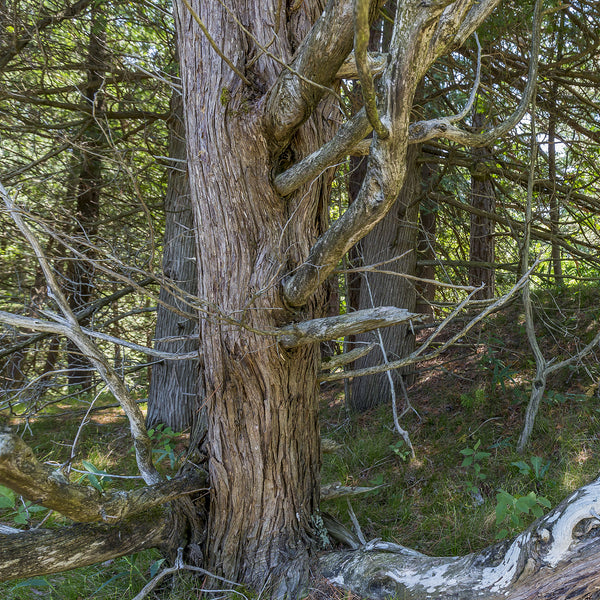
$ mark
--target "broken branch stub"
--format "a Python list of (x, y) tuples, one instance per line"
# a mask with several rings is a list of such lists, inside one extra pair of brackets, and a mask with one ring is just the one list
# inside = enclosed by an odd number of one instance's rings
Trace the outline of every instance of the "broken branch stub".
[(335, 339), (346, 336), (365, 332), (384, 327), (388, 327), (408, 322), (418, 322), (423, 320), (423, 315), (412, 313), (405, 309), (393, 307), (378, 307), (370, 309), (366, 309), (334, 317), (329, 317), (310, 320), (281, 327), (277, 332), (277, 336), (281, 345), (286, 348), (292, 348), (307, 344)]

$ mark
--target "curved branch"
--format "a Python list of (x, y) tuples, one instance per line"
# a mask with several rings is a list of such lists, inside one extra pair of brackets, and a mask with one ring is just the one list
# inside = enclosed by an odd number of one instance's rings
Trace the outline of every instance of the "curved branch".
[(369, 10), (369, 0), (354, 0), (354, 53), (357, 70), (361, 86), (361, 90), (365, 109), (369, 122), (377, 134), (382, 139), (386, 139), (389, 135), (389, 131), (380, 120), (377, 108), (377, 101), (374, 84), (373, 77), (370, 70), (368, 60), (368, 48), (370, 33)]
[[(284, 148), (295, 132), (309, 117), (325, 93), (322, 86), (329, 86), (335, 79), (338, 71), (352, 50), (354, 30), (353, 7), (353, 0), (329, 0), (324, 11), (303, 41), (291, 65), (293, 70), (304, 78), (302, 79), (288, 70), (283, 70), (266, 101), (265, 122), (266, 129), (274, 150)], [(375, 16), (379, 0), (370, 0), (371, 18)]]
[(417, 122), (411, 125), (410, 138), (410, 143), (421, 143), (434, 138), (443, 138), (473, 147), (482, 147), (490, 145), (494, 140), (504, 135), (518, 124), (524, 116), (531, 101), (537, 82), (537, 77), (541, 35), (541, 26), (543, 18), (542, 5), (544, 0), (536, 0), (533, 19), (532, 44), (527, 83), (520, 103), (512, 115), (499, 125), (490, 130), (475, 134), (456, 127), (452, 124), (452, 119), (447, 117)]
[(275, 178), (273, 183), (276, 190), (280, 195), (285, 196), (291, 193), (306, 183), (316, 178), (327, 168), (343, 160), (350, 151), (354, 147), (373, 130), (367, 118), (365, 109), (361, 109), (358, 113), (340, 127), (332, 139), (316, 151), (298, 162)]

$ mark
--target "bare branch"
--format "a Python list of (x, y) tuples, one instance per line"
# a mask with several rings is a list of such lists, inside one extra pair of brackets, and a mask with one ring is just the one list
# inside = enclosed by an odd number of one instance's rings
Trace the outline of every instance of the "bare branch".
[(384, 485), (380, 485), (372, 487), (349, 486), (345, 486), (338, 482), (321, 486), (320, 495), (320, 500), (325, 501), (342, 497), (362, 494), (384, 487)]
[(423, 319), (422, 315), (412, 313), (405, 309), (393, 307), (377, 307), (370, 309), (365, 309), (339, 316), (316, 319), (292, 324), (279, 328), (277, 335), (282, 346), (286, 348), (291, 348), (307, 344), (335, 339), (345, 336), (361, 333), (383, 327), (387, 327), (410, 321), (415, 323)]
[[(303, 41), (291, 65), (292, 69), (305, 79), (301, 79), (287, 70), (282, 71), (281, 75), (269, 94), (266, 104), (266, 128), (274, 149), (284, 148), (300, 125), (304, 123), (325, 93), (322, 88), (311, 84), (307, 80), (322, 86), (328, 86), (335, 80), (337, 72), (352, 49), (354, 28), (352, 0), (329, 0), (324, 11)], [(372, 0), (373, 5), (378, 3)]]
[(150, 519), (148, 515), (143, 515), (116, 525), (100, 524), (79, 524), (54, 530), (34, 529), (4, 536), (0, 540), (1, 555), (0, 566), (0, 581), (51, 574), (93, 564), (166, 544), (170, 540), (173, 530), (173, 525), (164, 512), (155, 511)]
[(437, 357), (449, 347), (490, 314), (496, 311), (503, 305), (517, 292), (523, 287), (530, 276), (532, 271), (537, 266), (538, 260), (532, 267), (506, 294), (495, 301), (470, 321), (458, 332), (436, 349), (428, 354), (424, 354), (425, 350), (437, 336), (443, 328), (451, 322), (453, 316), (457, 314), (461, 308), (467, 304), (469, 298), (481, 288), (477, 288), (467, 299), (460, 303), (451, 316), (444, 320), (436, 330), (422, 346), (406, 357), (389, 363), (366, 368), (320, 376), (319, 381), (330, 381), (385, 372), (391, 369), (396, 369)]
[(276, 176), (274, 180), (274, 187), (280, 195), (286, 196), (304, 184), (316, 178), (327, 168), (338, 163), (346, 157), (350, 151), (354, 147), (373, 130), (368, 120), (364, 108), (353, 117), (341, 126), (332, 139), (316, 151), (298, 162), (290, 168)]
[(341, 367), (362, 357), (369, 353), (377, 344), (372, 343), (364, 346), (356, 348), (348, 352), (336, 355), (328, 360), (321, 363), (321, 368), (325, 370), (330, 370)]
[[(368, 52), (367, 57), (368, 68), (372, 76), (376, 76), (382, 73), (386, 66), (387, 62), (387, 54), (383, 53)], [(336, 74), (336, 79), (358, 79), (358, 71), (354, 54), (353, 52), (344, 62)]]
[(411, 125), (410, 143), (420, 143), (435, 138), (443, 138), (473, 147), (480, 147), (487, 146), (496, 139), (504, 135), (518, 124), (525, 114), (530, 103), (536, 86), (541, 36), (541, 26), (543, 18), (542, 5), (544, 0), (536, 0), (533, 22), (532, 44), (527, 83), (520, 103), (511, 116), (499, 125), (487, 131), (480, 133), (473, 133), (462, 130), (454, 126), (451, 118), (446, 117), (417, 122)]

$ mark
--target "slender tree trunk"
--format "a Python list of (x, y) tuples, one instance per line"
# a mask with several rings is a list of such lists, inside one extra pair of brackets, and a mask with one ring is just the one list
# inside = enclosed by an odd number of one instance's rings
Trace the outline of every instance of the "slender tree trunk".
[[(163, 274), (185, 294), (197, 295), (198, 285), (194, 224), (187, 170), (185, 136), (181, 96), (176, 92), (172, 98), (171, 106), (172, 116), (169, 122), (169, 155), (172, 159), (165, 198), (165, 226), (163, 256)], [(153, 427), (160, 423), (170, 427), (175, 431), (182, 431), (192, 425), (195, 417), (206, 419), (200, 409), (203, 396), (202, 381), (199, 377), (199, 360), (171, 361), (162, 360), (153, 365), (148, 400), (147, 425)], [(176, 312), (190, 313), (191, 309), (184, 299), (178, 298), (178, 292), (163, 286), (160, 291), (155, 336), (157, 350), (175, 353), (188, 353), (199, 349), (198, 318), (188, 318)]]
[[(86, 241), (96, 236), (102, 180), (102, 164), (100, 152), (104, 142), (104, 136), (101, 127), (94, 117), (87, 127), (82, 137), (81, 160), (75, 211), (77, 221), (74, 230), (75, 237), (81, 238), (81, 243), (74, 242), (77, 249), (92, 259), (93, 255), (86, 245)], [(99, 112), (102, 108), (104, 100), (103, 87), (106, 65), (106, 18), (100, 7), (91, 10), (87, 74), (88, 79), (83, 100)], [(92, 299), (94, 286), (93, 279), (94, 275), (91, 263), (75, 256), (69, 264), (69, 301), (72, 309), (76, 311), (86, 306)], [(91, 381), (91, 373), (90, 364), (72, 343), (68, 343), (68, 372), (69, 384), (87, 387)]]
[[(484, 288), (473, 297), (477, 299), (484, 299), (493, 298), (495, 293), (495, 270), (493, 266), (495, 258), (495, 242), (494, 235), (495, 223), (492, 219), (480, 215), (472, 214), (470, 228), (470, 252), (469, 261), (483, 263), (481, 266), (469, 266), (469, 285), (478, 286), (484, 284)], [(491, 178), (486, 168), (486, 163), (492, 155), (490, 148), (484, 147), (473, 149), (474, 162), (471, 174), (471, 204), (474, 208), (491, 213), (495, 213), (495, 194)], [(479, 129), (484, 125), (484, 117), (483, 113), (475, 112), (473, 119), (474, 128)]]
[[(265, 132), (262, 103), (255, 103), (256, 91), (244, 85), (216, 54), (184, 5), (176, 4), (187, 133), (189, 173), (199, 255), (199, 296), (221, 312), (217, 315), (200, 315), (208, 424), (207, 447), (211, 487), (209, 525), (205, 555), (212, 571), (260, 590), (263, 585), (273, 586), (275, 595), (295, 594), (308, 573), (310, 552), (315, 546), (315, 524), (318, 513), (319, 465), (318, 387), (316, 380), (320, 360), (319, 343), (283, 351), (272, 338), (246, 328), (265, 331), (295, 318), (283, 304), (280, 293), (281, 265), (299, 264), (307, 254), (311, 243), (327, 226), (329, 179), (319, 180), (284, 199), (277, 195), (269, 183), (274, 164)], [(320, 10), (310, 2), (294, 14), (283, 15), (276, 0), (252, 4), (236, 0), (228, 5), (241, 21), (253, 23), (252, 33), (275, 54), (289, 60), (296, 42), (295, 31), (302, 35)], [(268, 89), (276, 79), (280, 67), (262, 53), (251, 57), (246, 37), (237, 24), (212, 2), (197, 0), (191, 3), (204, 22), (213, 39), (221, 40), (223, 52), (238, 65), (252, 64), (246, 74), (259, 88)], [(326, 122), (318, 111), (293, 139), (289, 152), (302, 157), (323, 144)], [(303, 319), (326, 314), (326, 294), (318, 293), (302, 311)], [(273, 37), (273, 15), (281, 14), (278, 36)], [(228, 322), (227, 318), (238, 320), (243, 326)], [(322, 110), (330, 110), (330, 104), (324, 101)]]
[[(430, 196), (428, 192), (437, 168), (426, 163), (421, 166), (422, 188), (426, 188), (419, 206), (419, 228), (417, 246), (417, 258), (416, 275), (423, 279), (434, 281), (436, 276), (436, 270), (433, 261), (436, 255), (435, 250), (437, 217), (439, 206), (437, 200)], [(434, 283), (418, 282), (416, 286), (417, 297), (415, 309), (417, 313), (433, 316), (433, 308), (431, 303), (434, 301), (436, 289)], [(419, 266), (418, 260), (428, 262)]]
[[(365, 272), (362, 276), (358, 309), (392, 305), (414, 312), (416, 301), (415, 283), (400, 276), (404, 274), (415, 275), (416, 262), (417, 224), (420, 188), (420, 170), (417, 166), (417, 158), (420, 148), (414, 145), (409, 147), (407, 159), (407, 176), (395, 205), (386, 216), (359, 244), (364, 265), (387, 263), (377, 268), (400, 275)], [(352, 386), (350, 405), (353, 410), (364, 411), (391, 400), (389, 376), (385, 373), (355, 379)], [(389, 361), (410, 354), (414, 347), (414, 334), (408, 326), (402, 325), (380, 330), (384, 348)], [(365, 368), (382, 362), (382, 352), (375, 350), (355, 362), (355, 368)], [(355, 344), (379, 343), (379, 336), (377, 332), (355, 336)], [(399, 384), (398, 377), (403, 375), (402, 371), (391, 371), (394, 381)]]
[(556, 186), (556, 125), (557, 121), (556, 110), (556, 101), (558, 84), (553, 84), (552, 91), (552, 95), (550, 100), (553, 110), (549, 113), (548, 134), (548, 176), (551, 187), (550, 200), (550, 230), (553, 237), (551, 248), (552, 268), (556, 283), (560, 285), (563, 281), (561, 254), (560, 247), (556, 241), (559, 234), (560, 216), (560, 212)]

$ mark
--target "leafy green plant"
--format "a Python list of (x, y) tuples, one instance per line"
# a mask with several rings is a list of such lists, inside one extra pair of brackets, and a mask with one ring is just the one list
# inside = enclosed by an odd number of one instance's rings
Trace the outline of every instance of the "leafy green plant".
[(407, 448), (405, 443), (402, 439), (393, 444), (389, 445), (389, 447), (403, 462), (407, 462), (410, 458), (412, 453), (409, 448)]
[(479, 439), (472, 449), (468, 447), (459, 451), (464, 456), (461, 467), (468, 467), (471, 474), (471, 481), (467, 481), (467, 489), (471, 494), (479, 494), (479, 483), (487, 478), (486, 474), (482, 472), (481, 460), (489, 458), (491, 453), (479, 450), (481, 443)]
[[(496, 356), (494, 350), (490, 347), (488, 347), (487, 351), (481, 360), (481, 364), (484, 365), (486, 369), (492, 369), (492, 387), (494, 388), (499, 384), (504, 393), (506, 390), (506, 382), (507, 380), (515, 383), (513, 376), (517, 373), (513, 368), (507, 365), (500, 359)], [(496, 341), (503, 343), (499, 340), (491, 340)]]
[(504, 539), (509, 533), (510, 529), (518, 529), (522, 529), (525, 523), (524, 520), (525, 516), (532, 515), (536, 518), (541, 517), (544, 513), (544, 509), (550, 508), (551, 504), (547, 498), (537, 495), (532, 491), (523, 496), (514, 496), (500, 488), (496, 497), (497, 501), (495, 512), (496, 512), (496, 525), (500, 527), (507, 519), (510, 528), (505, 527), (496, 534), (496, 539)]
[(538, 456), (532, 456), (529, 463), (522, 461), (511, 462), (511, 465), (517, 468), (521, 474), (529, 477), (539, 482), (544, 478), (547, 473), (550, 466), (550, 461), (544, 462), (544, 459)]
[(9, 509), (4, 518), (11, 518), (14, 523), (18, 525), (23, 525), (27, 524), (31, 517), (32, 513), (42, 512), (48, 510), (45, 507), (36, 505), (31, 502), (16, 495), (13, 491), (6, 487), (0, 485), (0, 509)]
[(168, 458), (170, 462), (170, 466), (173, 470), (181, 457), (175, 454), (173, 440), (181, 434), (173, 431), (171, 427), (164, 427), (161, 423), (155, 428), (148, 430), (148, 434), (152, 441), (159, 447), (152, 450), (155, 455), (155, 463), (158, 464), (166, 458)]
[(103, 482), (111, 482), (112, 480), (108, 473), (98, 468), (92, 463), (86, 460), (82, 460), (82, 465), (87, 472), (82, 476), (87, 479), (92, 486), (100, 492), (104, 492)]

